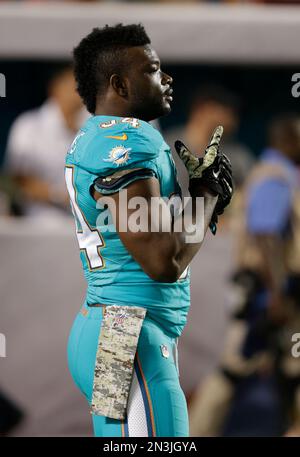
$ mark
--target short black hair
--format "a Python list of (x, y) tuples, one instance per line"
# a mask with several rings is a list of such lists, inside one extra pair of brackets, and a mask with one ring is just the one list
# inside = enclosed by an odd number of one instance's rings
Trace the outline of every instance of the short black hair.
[(151, 42), (142, 24), (138, 24), (124, 25), (120, 23), (114, 26), (106, 26), (102, 28), (94, 28), (91, 33), (86, 36), (73, 51), (74, 65), (74, 71), (78, 92), (87, 108), (90, 113), (94, 114), (96, 109), (96, 101), (97, 95), (103, 93), (108, 85), (109, 79), (112, 74), (121, 72), (126, 65), (126, 53), (123, 52), (125, 48), (136, 46), (144, 46), (151, 43)]

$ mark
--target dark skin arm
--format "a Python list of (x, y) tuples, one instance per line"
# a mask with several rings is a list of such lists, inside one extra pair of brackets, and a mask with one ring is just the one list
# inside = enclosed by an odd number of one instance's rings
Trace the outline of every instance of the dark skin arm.
[(275, 294), (280, 294), (285, 277), (285, 269), (283, 263), (283, 249), (282, 242), (278, 236), (269, 234), (262, 234), (256, 236), (257, 244), (265, 260), (263, 273), (267, 287)]
[[(202, 245), (203, 240), (196, 243), (190, 243), (186, 242), (186, 236), (191, 235), (185, 230), (184, 223), (182, 232), (177, 232), (173, 231), (163, 232), (159, 227), (158, 231), (134, 232), (128, 230), (125, 232), (120, 231), (119, 222), (119, 204), (120, 194), (118, 192), (110, 195), (116, 206), (116, 219), (113, 220), (119, 234), (121, 240), (134, 259), (139, 263), (146, 274), (154, 280), (161, 282), (167, 282), (171, 283), (177, 281), (189, 264)], [(134, 182), (127, 187), (127, 201), (134, 197), (143, 197), (149, 202), (152, 197), (161, 197), (159, 181), (155, 178), (151, 178)], [(194, 204), (193, 208), (191, 222), (201, 227), (204, 225), (204, 233), (206, 233), (217, 200), (216, 196), (211, 194), (208, 190), (199, 187), (197, 195), (204, 197), (204, 221), (203, 220), (197, 222), (195, 217), (196, 209)], [(158, 221), (151, 221), (151, 213), (149, 204), (148, 218), (149, 226), (151, 228), (151, 222), (158, 227)], [(98, 192), (94, 191), (94, 199), (97, 200), (102, 196)], [(131, 210), (127, 209), (129, 219), (131, 214), (137, 209)], [(111, 210), (110, 204), (108, 199), (108, 206)], [(114, 211), (110, 210), (113, 216)], [(182, 214), (178, 216), (182, 218)]]
[(284, 320), (286, 311), (283, 306), (282, 295), (282, 291), (286, 273), (283, 260), (284, 256), (282, 240), (277, 235), (267, 234), (256, 235), (257, 245), (261, 251), (262, 255), (265, 260), (263, 274), (266, 285), (270, 291), (269, 314), (272, 320), (277, 321)]

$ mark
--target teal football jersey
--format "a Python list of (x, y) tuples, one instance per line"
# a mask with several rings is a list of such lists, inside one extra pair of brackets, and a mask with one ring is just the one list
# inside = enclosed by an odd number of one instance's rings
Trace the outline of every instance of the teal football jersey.
[(152, 280), (142, 269), (124, 246), (116, 230), (107, 230), (101, 218), (105, 209), (92, 198), (89, 190), (97, 177), (110, 175), (119, 170), (135, 168), (150, 168), (158, 179), (162, 197), (169, 197), (174, 194), (180, 195), (180, 188), (176, 178), (176, 170), (170, 149), (157, 129), (146, 122), (137, 119), (106, 116), (93, 116), (87, 120), (76, 136), (67, 154), (66, 161), (65, 177), (76, 225), (76, 230), (84, 272), (88, 285), (86, 300), (88, 304), (97, 303), (118, 304), (142, 306), (147, 309), (147, 317), (159, 323), (171, 336), (179, 336), (186, 322), (190, 299), (189, 271), (188, 269), (176, 283), (163, 283)]

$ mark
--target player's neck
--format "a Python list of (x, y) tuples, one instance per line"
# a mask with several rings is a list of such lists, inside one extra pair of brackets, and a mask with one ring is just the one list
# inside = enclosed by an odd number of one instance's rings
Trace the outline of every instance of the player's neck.
[(129, 109), (128, 111), (128, 106), (126, 106), (114, 103), (107, 103), (103, 102), (101, 103), (97, 103), (95, 113), (95, 115), (111, 116), (122, 117), (135, 117), (132, 112), (131, 113)]

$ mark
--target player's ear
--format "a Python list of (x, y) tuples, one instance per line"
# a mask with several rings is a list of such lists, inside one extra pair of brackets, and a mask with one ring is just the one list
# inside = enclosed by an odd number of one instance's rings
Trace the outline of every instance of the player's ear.
[(128, 93), (128, 90), (126, 82), (123, 78), (116, 74), (112, 74), (110, 78), (110, 84), (111, 86), (119, 96), (123, 97), (127, 97)]

